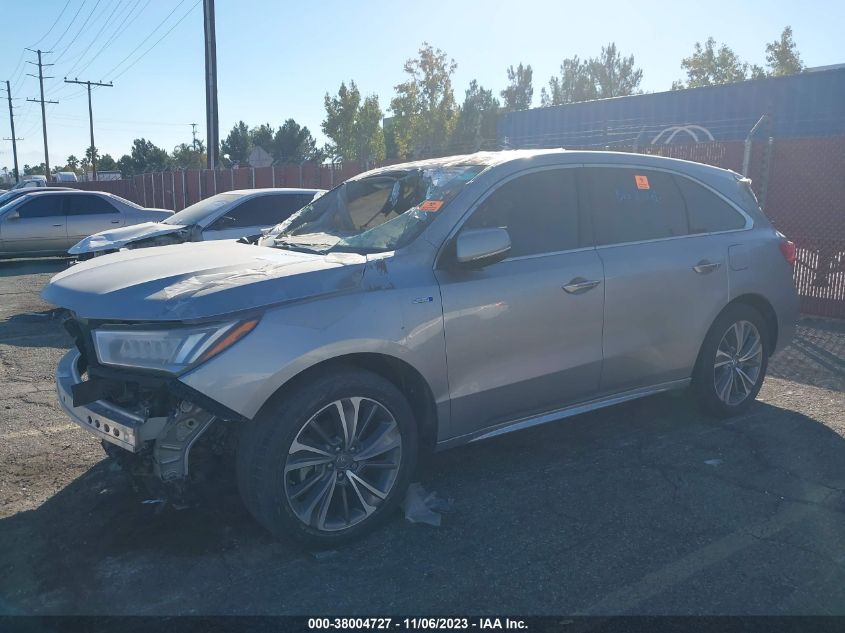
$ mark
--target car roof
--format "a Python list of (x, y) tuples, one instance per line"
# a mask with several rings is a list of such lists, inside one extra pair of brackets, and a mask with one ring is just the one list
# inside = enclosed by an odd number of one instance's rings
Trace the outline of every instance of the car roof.
[(568, 150), (561, 148), (551, 149), (521, 149), (478, 152), (470, 154), (442, 157), (396, 164), (375, 169), (355, 176), (351, 180), (399, 170), (416, 169), (432, 169), (452, 167), (465, 165), (470, 166), (479, 165), (491, 167), (517, 161), (546, 158), (550, 162), (557, 162), (556, 158), (565, 158), (561, 163), (614, 164), (628, 164), (646, 166), (662, 167), (689, 173), (703, 173), (739, 176), (733, 171), (685, 160), (645, 154), (602, 150)]
[(222, 193), (245, 195), (260, 193), (272, 193), (292, 195), (299, 194), (314, 194), (320, 192), (324, 192), (327, 190), (312, 188), (275, 188), (271, 187), (269, 188), (241, 189), (228, 191)]

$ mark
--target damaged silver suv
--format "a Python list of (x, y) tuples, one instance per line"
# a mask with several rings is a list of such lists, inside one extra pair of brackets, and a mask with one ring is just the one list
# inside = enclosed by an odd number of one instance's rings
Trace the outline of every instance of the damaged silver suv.
[(109, 454), (130, 469), (178, 494), (212, 455), (234, 454), (239, 488), (250, 512), (273, 533), (326, 547), (362, 534), (397, 509), (421, 451), (452, 447), (648, 395), (689, 386), (707, 412), (723, 417), (749, 407), (760, 389), (770, 355), (790, 340), (798, 308), (791, 272), (796, 250), (764, 217), (746, 180), (732, 172), (688, 162), (641, 155), (546, 150), (484, 153), (384, 167), (353, 178), (320, 197), (254, 243), (214, 242), (123, 251), (76, 265), (52, 278), (42, 297), (62, 309), (77, 346), (62, 359), (57, 371), (58, 400), (71, 418), (102, 441)]

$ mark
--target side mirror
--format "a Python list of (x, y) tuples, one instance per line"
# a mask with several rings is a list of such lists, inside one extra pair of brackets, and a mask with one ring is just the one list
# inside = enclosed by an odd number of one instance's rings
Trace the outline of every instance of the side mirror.
[(5, 215), (5, 219), (10, 220), (16, 220), (20, 219), (20, 215), (18, 211), (14, 210)]
[(471, 268), (480, 268), (501, 261), (507, 257), (511, 249), (511, 241), (507, 230), (503, 228), (490, 228), (486, 229), (475, 229), (463, 231), (456, 238), (456, 262), (461, 266)]

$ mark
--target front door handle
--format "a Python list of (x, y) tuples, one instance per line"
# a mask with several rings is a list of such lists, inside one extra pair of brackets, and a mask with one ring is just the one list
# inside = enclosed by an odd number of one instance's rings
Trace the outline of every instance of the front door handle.
[(596, 287), (601, 282), (598, 280), (588, 280), (581, 277), (576, 277), (567, 284), (562, 287), (564, 291), (570, 294), (580, 294)]
[(721, 262), (711, 262), (705, 259), (697, 263), (693, 268), (694, 271), (699, 274), (707, 274), (716, 270), (721, 266)]
[(118, 224), (121, 222), (118, 220), (113, 220), (115, 221), (111, 221), (111, 224)]
[(56, 227), (61, 227), (65, 225), (63, 224), (59, 223), (61, 224), (54, 224), (51, 226)]

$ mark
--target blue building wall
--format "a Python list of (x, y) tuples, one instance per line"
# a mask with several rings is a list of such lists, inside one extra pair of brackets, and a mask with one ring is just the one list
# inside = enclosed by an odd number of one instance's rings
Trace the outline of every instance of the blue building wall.
[(501, 117), (498, 126), (499, 145), (517, 148), (544, 147), (588, 147), (623, 146), (718, 140), (743, 140), (762, 114), (770, 114), (770, 120), (759, 129), (758, 135), (779, 138), (845, 135), (845, 67), (783, 77), (746, 81), (733, 84), (614, 98), (509, 113)]

